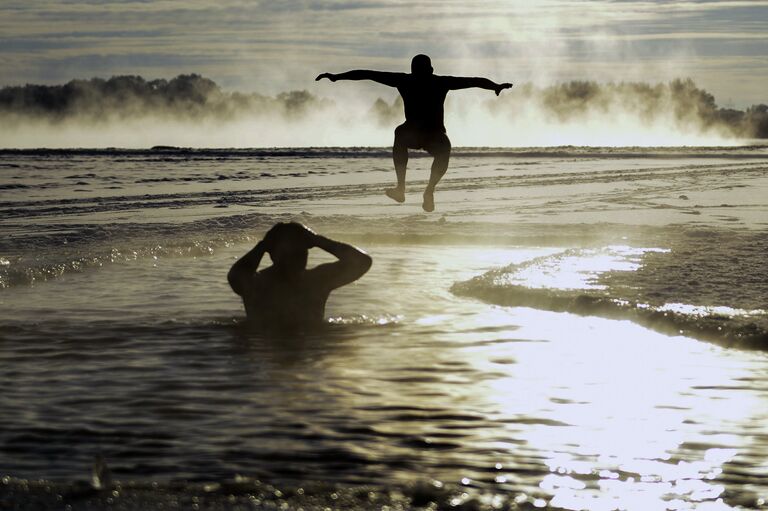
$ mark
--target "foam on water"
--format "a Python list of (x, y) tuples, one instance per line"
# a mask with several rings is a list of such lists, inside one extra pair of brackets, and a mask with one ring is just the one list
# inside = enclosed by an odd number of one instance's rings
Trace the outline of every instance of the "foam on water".
[[(597, 249), (572, 249), (495, 270), (453, 286), (452, 291), (460, 295), (476, 297), (498, 305), (534, 307), (553, 311), (631, 320), (668, 334), (688, 335), (744, 348), (768, 349), (768, 311), (764, 308), (750, 308), (765, 298), (765, 285), (740, 290), (734, 298), (729, 290), (721, 294), (722, 304), (702, 302), (685, 304), (673, 301), (681, 298), (681, 289), (673, 283), (680, 278), (680, 268), (665, 261), (676, 257), (670, 249), (610, 246)], [(720, 247), (728, 256), (725, 265), (714, 269), (712, 277), (735, 284), (741, 279), (750, 279), (743, 266), (734, 265), (730, 259), (733, 246)], [(752, 241), (752, 267), (760, 267), (767, 262), (763, 235), (758, 235)], [(688, 298), (703, 300), (713, 300), (705, 288), (696, 298), (695, 293), (688, 293)], [(640, 279), (634, 278), (640, 270), (653, 277)], [(711, 252), (705, 255), (712, 261), (718, 259), (717, 254)]]

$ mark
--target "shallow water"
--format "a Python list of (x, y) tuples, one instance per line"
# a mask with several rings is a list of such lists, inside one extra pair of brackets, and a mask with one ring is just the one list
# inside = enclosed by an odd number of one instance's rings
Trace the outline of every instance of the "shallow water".
[[(249, 179), (202, 182), (204, 171), (189, 153), (164, 159), (151, 154), (69, 155), (5, 154), (2, 182), (31, 186), (3, 189), (0, 351), (0, 405), (0, 472), (19, 478), (44, 478), (68, 483), (87, 477), (95, 457), (103, 455), (117, 481), (226, 481), (239, 474), (295, 489), (314, 482), (393, 489), (435, 479), (467, 491), (567, 509), (663, 509), (759, 507), (768, 494), (766, 303), (764, 265), (768, 158), (687, 154), (673, 156), (511, 155), (458, 156), (437, 201), (442, 215), (421, 215), (415, 199), (403, 206), (388, 204), (379, 191), (391, 176), (383, 155), (321, 156), (207, 156), (204, 166), (223, 176), (245, 172)], [(330, 325), (320, 331), (293, 338), (264, 337), (241, 326), (242, 307), (225, 282), (226, 269), (276, 220), (303, 219), (319, 231), (364, 246), (375, 265), (359, 282), (333, 293), (326, 311)], [(69, 185), (69, 178), (85, 157), (90, 185)], [(250, 179), (264, 167), (272, 169), (275, 186)], [(106, 200), (107, 175), (125, 189)], [(416, 159), (414, 179), (429, 162)], [(707, 206), (726, 199), (730, 207)], [(314, 253), (311, 264), (327, 259)]]

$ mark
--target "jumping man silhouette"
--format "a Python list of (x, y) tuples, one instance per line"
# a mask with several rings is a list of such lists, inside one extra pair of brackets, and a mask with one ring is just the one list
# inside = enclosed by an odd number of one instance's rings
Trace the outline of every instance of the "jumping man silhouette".
[(413, 57), (411, 64), (411, 74), (365, 70), (353, 70), (339, 74), (323, 73), (317, 76), (316, 81), (326, 78), (334, 82), (338, 80), (371, 80), (397, 89), (403, 99), (406, 121), (396, 128), (393, 149), (393, 157), (397, 180), (397, 187), (386, 189), (386, 195), (401, 204), (405, 199), (405, 178), (409, 148), (426, 150), (434, 159), (432, 164), (429, 182), (424, 192), (422, 208), (428, 212), (434, 211), (434, 189), (448, 168), (451, 146), (444, 125), (444, 101), (449, 91), (470, 88), (480, 88), (494, 91), (498, 97), (502, 90), (512, 87), (511, 83), (498, 84), (486, 78), (442, 76), (433, 74), (430, 57), (421, 54)]

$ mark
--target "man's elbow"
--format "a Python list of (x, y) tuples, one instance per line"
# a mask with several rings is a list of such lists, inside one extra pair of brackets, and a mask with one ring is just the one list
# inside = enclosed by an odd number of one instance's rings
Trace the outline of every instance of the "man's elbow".
[(351, 280), (356, 280), (363, 276), (369, 270), (372, 265), (372, 258), (367, 254), (363, 252), (359, 252), (354, 258), (353, 265), (349, 267), (354, 273), (354, 279)]
[(358, 279), (367, 273), (373, 263), (373, 259), (369, 255), (362, 251), (355, 250), (355, 254), (351, 254), (346, 258), (345, 258), (342, 264), (347, 277), (346, 278), (348, 282), (352, 282)]
[(360, 260), (361, 275), (362, 275), (368, 272), (372, 265), (373, 260), (372, 259), (369, 255), (365, 253), (361, 253), (361, 262)]
[(231, 288), (236, 294), (240, 295), (242, 288), (242, 279), (241, 272), (234, 265), (229, 271), (227, 275), (227, 279), (229, 284)]

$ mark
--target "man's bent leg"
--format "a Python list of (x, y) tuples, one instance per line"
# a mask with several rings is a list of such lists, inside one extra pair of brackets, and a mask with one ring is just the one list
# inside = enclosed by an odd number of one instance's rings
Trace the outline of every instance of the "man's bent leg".
[(425, 211), (430, 212), (434, 210), (434, 191), (436, 186), (446, 172), (449, 164), (451, 144), (446, 134), (440, 134), (427, 148), (428, 151), (434, 158), (431, 169), (430, 179), (423, 195), (424, 200), (422, 206)]
[(393, 159), (397, 180), (397, 184), (395, 188), (389, 188), (385, 190), (386, 195), (396, 201), (401, 203), (405, 201), (405, 180), (408, 158), (408, 150), (405, 129), (402, 124), (395, 129), (395, 138), (393, 146)]

